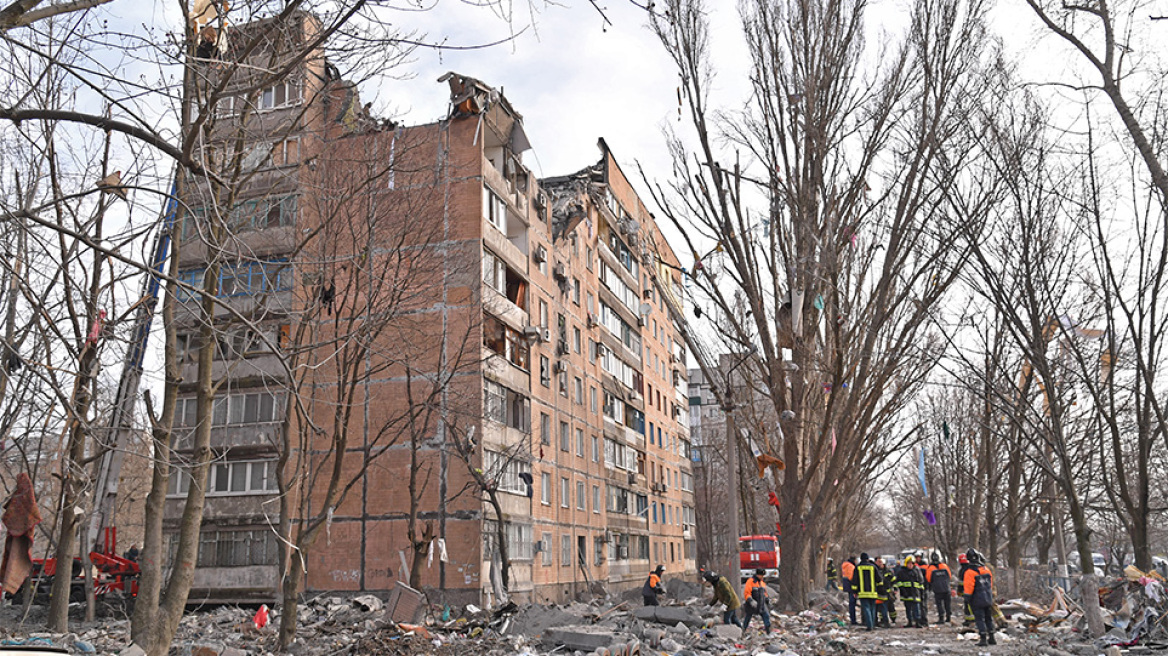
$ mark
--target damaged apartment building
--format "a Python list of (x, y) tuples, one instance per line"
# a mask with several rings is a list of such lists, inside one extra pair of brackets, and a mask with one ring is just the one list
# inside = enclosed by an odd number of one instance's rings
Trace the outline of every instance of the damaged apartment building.
[[(529, 144), (522, 117), (499, 90), (455, 72), (441, 78), (450, 92), (449, 115), (434, 123), (405, 127), (372, 118), (353, 87), (322, 56), (309, 55), (285, 78), (261, 90), (246, 75), (223, 86), (204, 150), (208, 163), (233, 164), (239, 181), (227, 194), (190, 185), (179, 253), (180, 278), (196, 286), (214, 271), (221, 310), (201, 321), (197, 294), (184, 291), (177, 329), (184, 386), (177, 410), (179, 471), (172, 475), (166, 529), (175, 532), (189, 483), (180, 467), (191, 458), (202, 322), (213, 324), (215, 398), (211, 415), (212, 464), (192, 601), (272, 601), (289, 567), (303, 567), (306, 591), (386, 591), (412, 578), (437, 601), (492, 604), (500, 591), (499, 508), (510, 566), (507, 593), (518, 600), (561, 601), (589, 594), (599, 585), (612, 592), (640, 586), (651, 567), (662, 563), (668, 576), (694, 571), (694, 518), (685, 351), (677, 322), (683, 317), (680, 263), (603, 140), (598, 161), (572, 174), (538, 181), (522, 163)], [(321, 527), (310, 547), (282, 563), (275, 532), (282, 505), (296, 524)], [(319, 26), (311, 15), (298, 14), (281, 26), (283, 44), (304, 43)], [(276, 474), (282, 455), (290, 462), (282, 487)], [(279, 57), (263, 47), (248, 50), (250, 57)], [(346, 454), (343, 467), (332, 467), (338, 443)], [(345, 490), (328, 506), (330, 482)], [(266, 24), (239, 28), (238, 42)], [(230, 143), (245, 144), (233, 158)]]

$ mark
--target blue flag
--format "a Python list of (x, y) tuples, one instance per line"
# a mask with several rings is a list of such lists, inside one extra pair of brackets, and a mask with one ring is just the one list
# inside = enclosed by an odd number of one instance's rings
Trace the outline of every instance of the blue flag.
[(928, 492), (926, 483), (925, 466), (925, 456), (926, 448), (922, 446), (919, 452), (918, 463), (918, 474), (920, 483), (925, 496), (928, 497)]

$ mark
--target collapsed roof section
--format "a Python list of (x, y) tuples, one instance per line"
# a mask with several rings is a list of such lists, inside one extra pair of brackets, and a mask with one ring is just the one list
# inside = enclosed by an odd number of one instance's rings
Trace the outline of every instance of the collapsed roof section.
[(572, 174), (543, 179), (540, 184), (551, 198), (553, 241), (571, 233), (581, 221), (587, 218), (589, 204), (596, 208), (605, 221), (626, 236), (631, 245), (635, 245), (640, 224), (617, 202), (610, 185), (609, 177), (610, 153), (602, 138), (599, 144), (603, 153), (600, 160)]
[(490, 86), (477, 79), (451, 71), (440, 77), (437, 82), (448, 82), (450, 89), (450, 109), (448, 117), (452, 119), (457, 118), (477, 116), (495, 131), (511, 152), (518, 155), (530, 149), (531, 145), (523, 127), (523, 118), (509, 103), (501, 90)]

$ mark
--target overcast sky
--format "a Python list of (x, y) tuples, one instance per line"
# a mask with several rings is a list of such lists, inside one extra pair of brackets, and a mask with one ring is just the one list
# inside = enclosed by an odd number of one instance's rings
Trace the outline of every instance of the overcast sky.
[[(630, 177), (635, 175), (634, 160), (641, 160), (656, 176), (667, 174), (667, 160), (661, 126), (669, 120), (677, 126), (677, 73), (663, 49), (648, 27), (645, 12), (621, 0), (600, 1), (612, 23), (606, 27), (599, 12), (585, 0), (570, 0), (571, 7), (549, 6), (535, 16), (535, 23), (509, 43), (474, 51), (418, 50), (412, 64), (413, 80), (384, 82), (376, 92), (375, 109), (399, 117), (407, 124), (425, 123), (444, 116), (448, 103), (448, 87), (435, 81), (447, 70), (469, 75), (502, 90), (522, 117), (533, 147), (524, 160), (539, 178), (574, 172), (600, 159), (596, 141), (603, 136)], [(492, 11), (459, 2), (443, 2), (432, 12), (409, 14), (404, 22), (452, 45), (484, 43), (506, 38), (510, 33), (509, 25)], [(741, 66), (737, 75), (723, 75), (728, 88), (741, 88), (745, 71)], [(514, 19), (517, 30), (532, 19), (525, 14)]]
[[(377, 89), (366, 85), (361, 92), (381, 115), (392, 115), (408, 125), (435, 121), (447, 112), (448, 88), (435, 80), (449, 70), (469, 75), (502, 90), (523, 118), (534, 148), (524, 160), (539, 177), (575, 172), (598, 159), (597, 138), (604, 137), (627, 173), (636, 177), (635, 162), (640, 161), (655, 180), (670, 173), (661, 129), (668, 122), (684, 132), (687, 124), (678, 122), (677, 72), (648, 26), (646, 13), (625, 0), (596, 0), (611, 21), (608, 26), (588, 0), (569, 0), (543, 8), (533, 17), (527, 13), (528, 0), (512, 0), (517, 12), (510, 24), (492, 9), (454, 0), (439, 0), (432, 10), (400, 14), (402, 27), (426, 33), (429, 39), (457, 47), (506, 39), (514, 29), (524, 31), (507, 44), (469, 51), (418, 50), (408, 68), (410, 80), (385, 80)], [(713, 0), (711, 14), (716, 76), (712, 96), (724, 108), (741, 107), (748, 91), (746, 57), (734, 0)], [(1002, 0), (992, 20), (1015, 52), (1034, 36), (1032, 19), (1022, 0)], [(875, 0), (868, 9), (869, 34), (902, 30), (909, 13), (910, 0)], [(635, 179), (642, 196), (645, 186)]]

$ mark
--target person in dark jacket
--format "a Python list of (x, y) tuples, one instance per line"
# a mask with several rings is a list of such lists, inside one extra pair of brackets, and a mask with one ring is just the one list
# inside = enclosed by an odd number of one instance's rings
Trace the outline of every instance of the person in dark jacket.
[(889, 629), (897, 620), (895, 585), (896, 581), (893, 571), (886, 563), (883, 558), (876, 558), (876, 562), (878, 580), (876, 609), (877, 619), (876, 626)]
[(826, 564), (825, 572), (827, 578), (827, 582), (824, 591), (839, 590), (839, 574), (832, 558), (828, 558)]
[(860, 604), (863, 623), (867, 631), (873, 631), (875, 624), (875, 605), (878, 597), (877, 586), (878, 575), (875, 563), (870, 559), (867, 553), (862, 553), (860, 559), (854, 571), (852, 581), (852, 588), (855, 592)]
[(904, 628), (921, 627), (926, 626), (920, 612), (921, 599), (924, 591), (924, 579), (921, 571), (916, 566), (914, 556), (906, 556), (903, 565), (896, 570), (895, 574), (897, 581), (897, 586), (905, 607), (907, 623)]
[(725, 605), (726, 609), (723, 615), (723, 624), (731, 624), (741, 627), (742, 625), (737, 616), (737, 610), (741, 605), (740, 600), (732, 585), (727, 578), (714, 572), (705, 572), (703, 575), (706, 581), (712, 585), (715, 594), (709, 605), (720, 603)]
[(744, 615), (742, 627), (744, 634), (755, 614), (761, 616), (766, 632), (770, 633), (771, 629), (768, 590), (764, 580), (765, 569), (756, 569), (754, 574), (746, 583), (744, 587)]
[(659, 606), (657, 596), (666, 592), (662, 584), (661, 577), (665, 570), (664, 565), (658, 565), (654, 571), (650, 574), (642, 588), (643, 601), (645, 606)]
[(937, 622), (942, 623), (949, 623), (951, 619), (951, 606), (950, 602), (951, 592), (951, 571), (946, 563), (940, 561), (940, 553), (934, 552), (931, 557), (931, 562), (926, 568), (926, 581), (928, 588), (934, 594), (937, 611)]
[(993, 604), (992, 575), (990, 571), (985, 565), (981, 554), (971, 548), (966, 554), (970, 566), (963, 575), (963, 589), (964, 597), (974, 613), (976, 623), (980, 638), (977, 646), (996, 645), (992, 609)]

